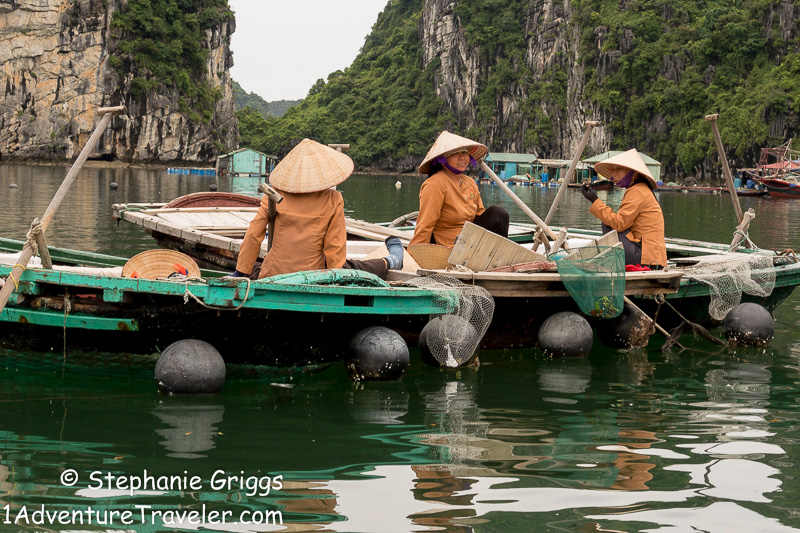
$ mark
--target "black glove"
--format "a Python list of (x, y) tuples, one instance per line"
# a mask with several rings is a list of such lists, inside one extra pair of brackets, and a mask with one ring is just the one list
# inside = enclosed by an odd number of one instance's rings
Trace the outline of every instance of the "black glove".
[(585, 183), (581, 185), (581, 192), (586, 199), (592, 203), (598, 199), (598, 197), (595, 190), (590, 187), (589, 184)]
[(232, 277), (236, 278), (241, 277), (248, 277), (247, 275), (243, 273), (238, 271), (239, 270), (233, 270), (235, 271), (230, 274), (229, 274), (224, 277)]

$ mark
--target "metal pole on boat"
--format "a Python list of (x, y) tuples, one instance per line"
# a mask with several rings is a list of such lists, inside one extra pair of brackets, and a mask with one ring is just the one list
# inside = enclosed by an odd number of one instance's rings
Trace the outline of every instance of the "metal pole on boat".
[(545, 233), (551, 240), (555, 240), (557, 236), (542, 219), (541, 219), (520, 199), (510, 189), (491, 169), (482, 159), (481, 163), (481, 167), (506, 193)]
[[(75, 178), (89, 156), (94, 150), (102, 134), (114, 115), (126, 111), (125, 106), (118, 106), (98, 109), (98, 114), (102, 116), (101, 120), (88, 140), (57, 191), (40, 220), (41, 232), (45, 232)], [(3, 310), (11, 295), (17, 288), (20, 277), (27, 266), (33, 254), (33, 246), (30, 238), (25, 244), (21, 253), (8, 277), (7, 281), (0, 291), (0, 312)]]
[(586, 128), (583, 136), (572, 160), (567, 173), (563, 180), (561, 185), (547, 215), (544, 220), (545, 224), (549, 225), (564, 193), (574, 175), (577, 163), (581, 156), (591, 134), (593, 128), (599, 125), (600, 121), (585, 121)]
[(719, 114), (711, 114), (704, 117), (706, 121), (710, 122), (724, 174), (733, 204), (737, 218), (737, 222), (741, 223), (743, 219), (743, 214), (729, 166), (725, 155), (723, 146), (716, 122), (718, 118)]

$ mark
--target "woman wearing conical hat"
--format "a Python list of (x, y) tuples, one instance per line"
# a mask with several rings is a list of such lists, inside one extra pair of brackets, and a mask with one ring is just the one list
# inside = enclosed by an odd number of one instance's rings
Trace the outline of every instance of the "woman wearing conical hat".
[(443, 130), (419, 167), (419, 172), (429, 176), (422, 185), (420, 191), (420, 207), (414, 235), (409, 245), (434, 243), (452, 248), (465, 223), (469, 221), (504, 237), (508, 236), (509, 217), (508, 212), (500, 206), (491, 206), (485, 210), (477, 185), (474, 180), (464, 174), (470, 164), (476, 165), (478, 160), (486, 156), (488, 150), (485, 145)]
[(598, 174), (612, 180), (616, 186), (627, 189), (617, 212), (615, 212), (597, 197), (596, 192), (587, 184), (582, 185), (581, 192), (592, 204), (589, 212), (601, 221), (604, 234), (612, 229), (617, 231), (624, 248), (626, 265), (640, 265), (656, 269), (665, 267), (667, 263), (663, 214), (654, 192), (657, 185), (649, 170), (636, 149), (632, 149), (595, 164), (595, 169)]
[[(284, 197), (276, 207), (273, 243), (263, 262), (258, 278), (303, 271), (331, 268), (348, 268), (364, 270), (385, 279), (388, 269), (402, 269), (403, 248), (399, 239), (390, 237), (385, 241), (390, 255), (384, 258), (359, 261), (346, 259), (346, 229), (342, 194), (333, 188), (351, 175), (355, 165), (349, 156), (312, 140), (304, 139), (273, 169), (269, 179), (271, 185)], [(268, 222), (268, 198), (265, 194), (255, 217), (251, 222), (242, 243), (233, 277), (251, 276), (264, 238)]]

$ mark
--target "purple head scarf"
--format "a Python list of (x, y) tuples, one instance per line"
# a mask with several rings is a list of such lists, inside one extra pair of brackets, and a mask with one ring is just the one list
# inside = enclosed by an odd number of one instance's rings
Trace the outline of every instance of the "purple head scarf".
[(631, 170), (621, 179), (614, 184), (616, 186), (622, 188), (627, 188), (631, 186), (636, 172), (633, 170)]
[[(447, 157), (443, 156), (440, 156), (435, 159), (435, 162), (440, 163), (444, 167), (454, 174), (458, 175), (463, 173), (463, 172), (451, 166), (447, 163)], [(470, 166), (477, 167), (477, 161), (473, 158), (471, 154), (469, 155), (470, 161)]]

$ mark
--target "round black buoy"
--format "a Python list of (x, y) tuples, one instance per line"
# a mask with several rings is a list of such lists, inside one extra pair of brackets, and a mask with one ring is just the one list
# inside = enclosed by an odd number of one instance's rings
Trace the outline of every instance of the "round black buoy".
[(544, 354), (553, 357), (580, 357), (588, 355), (591, 350), (593, 341), (593, 331), (586, 319), (581, 315), (571, 312), (559, 312), (547, 318), (539, 329), (538, 338), (540, 346)]
[[(462, 317), (454, 315), (441, 315), (429, 321), (421, 331), (418, 344), (423, 362), (429, 365), (455, 367), (470, 363), (477, 358), (479, 349), (478, 344), (478, 333), (474, 326)], [(433, 354), (438, 354), (438, 358)]]
[(194, 339), (184, 339), (176, 342), (166, 347), (157, 360), (155, 374), (159, 389), (163, 392), (178, 394), (211, 394), (219, 392), (224, 385), (226, 374), (225, 362), (220, 354), (213, 346), (206, 342)]
[(115, 182), (111, 182), (110, 185), (110, 189), (113, 190), (117, 190), (118, 188), (118, 184)]
[(17, 189), (18, 187), (18, 185), (14, 183), (11, 183), (9, 186), (10, 189)]
[(730, 310), (724, 319), (723, 326), (725, 336), (731, 344), (742, 346), (767, 346), (773, 337), (775, 329), (774, 319), (769, 311), (761, 305), (754, 303), (741, 303)]
[(217, 191), (218, 187), (217, 184), (213, 183), (211, 185), (210, 183), (209, 190), (212, 191)]
[(621, 313), (616, 318), (600, 321), (597, 331), (598, 338), (603, 345), (612, 348), (634, 349), (646, 346), (654, 331), (651, 320), (645, 314), (640, 312), (629, 304), (625, 304)]
[(409, 365), (410, 359), (408, 347), (402, 337), (393, 330), (380, 326), (375, 326), (363, 329), (353, 336), (350, 342), (345, 362), (349, 374), (352, 380), (357, 381), (384, 380), (398, 380)]

